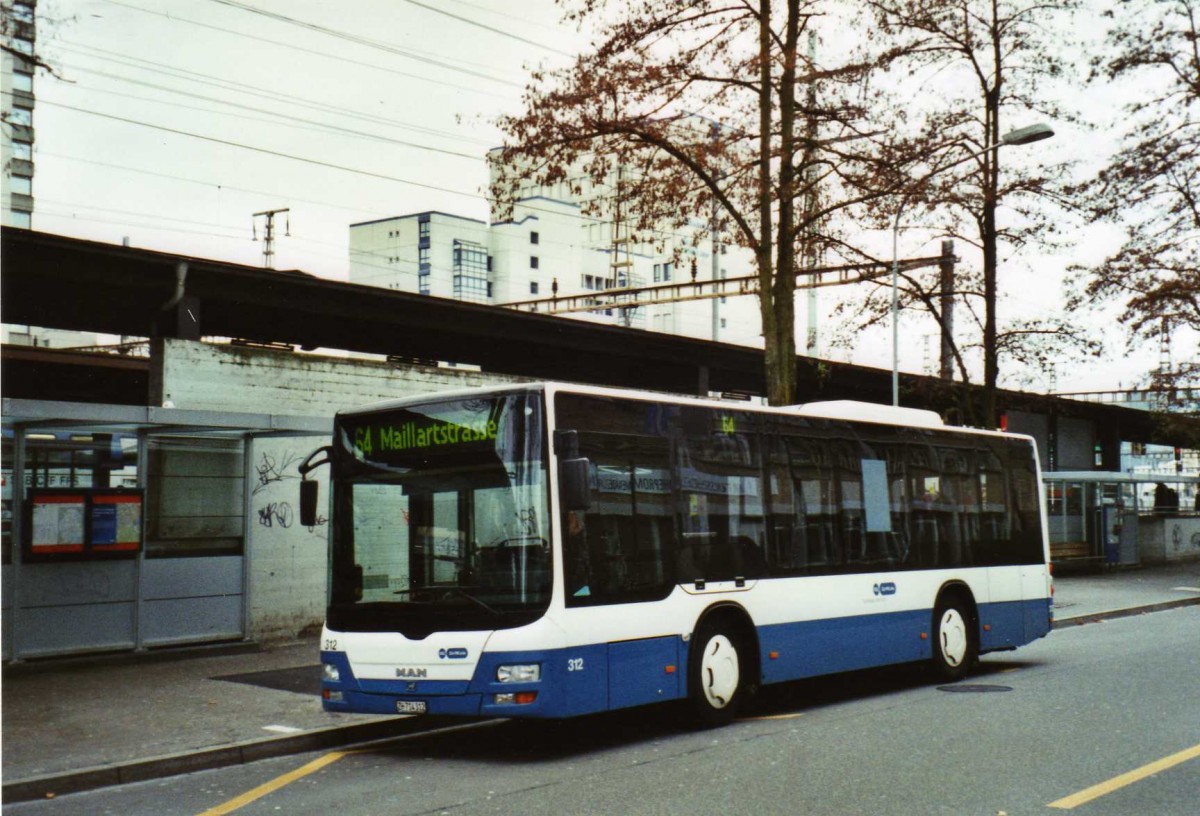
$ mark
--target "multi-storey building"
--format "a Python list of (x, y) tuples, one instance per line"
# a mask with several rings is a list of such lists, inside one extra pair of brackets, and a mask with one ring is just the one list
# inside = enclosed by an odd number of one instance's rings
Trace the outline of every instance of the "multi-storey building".
[(33, 204), (34, 81), (36, 35), (35, 18), (36, 0), (11, 0), (4, 3), (3, 35), (5, 47), (2, 52), (0, 71), (3, 80), (2, 109), (2, 143), (0, 159), (3, 165), (2, 186), (3, 225), (27, 229), (31, 227)]
[[(0, 52), (0, 120), (0, 207), (4, 227), (31, 229), (34, 206), (33, 183), (35, 165), (33, 160), (35, 95), (34, 78), (37, 63), (36, 34), (36, 0), (5, 0), (0, 6), (4, 47)], [(98, 336), (91, 333), (5, 325), (2, 333), (4, 342), (19, 345), (74, 347), (95, 345)]]
[[(699, 247), (680, 247), (688, 236), (658, 232), (641, 236), (632, 234), (628, 223), (622, 220), (615, 184), (599, 187), (582, 178), (573, 178), (548, 187), (530, 185), (520, 190), (512, 211), (501, 220), (495, 212), (490, 222), (438, 212), (424, 212), (350, 225), (350, 282), (496, 305), (559, 297), (582, 296), (607, 290), (692, 280), (693, 269), (699, 281), (712, 278), (712, 265), (706, 224), (694, 225)], [(721, 298), (623, 308), (597, 296), (597, 310), (571, 314), (576, 318), (753, 345), (760, 341), (754, 298)], [(726, 269), (726, 261), (740, 258), (736, 253), (719, 255), (721, 277), (748, 274), (749, 264), (743, 259), (732, 273)], [(584, 205), (598, 204), (589, 214)]]

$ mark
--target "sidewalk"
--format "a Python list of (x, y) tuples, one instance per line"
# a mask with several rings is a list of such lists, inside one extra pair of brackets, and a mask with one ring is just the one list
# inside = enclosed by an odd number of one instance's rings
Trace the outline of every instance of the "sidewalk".
[[(9, 802), (165, 776), (391, 736), (428, 728), (432, 719), (330, 714), (321, 709), (317, 643), (313, 641), (267, 650), (248, 645), (158, 653), (37, 662), (5, 667), (2, 687), (3, 801)], [(1056, 628), (1192, 603), (1200, 603), (1200, 560), (1185, 564), (1085, 575), (1061, 575), (1056, 578)]]

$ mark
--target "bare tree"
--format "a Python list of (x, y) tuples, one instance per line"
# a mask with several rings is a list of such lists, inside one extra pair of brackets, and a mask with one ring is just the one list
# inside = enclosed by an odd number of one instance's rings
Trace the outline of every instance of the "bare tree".
[[(1001, 135), (1016, 125), (1026, 125), (1034, 118), (1058, 121), (1074, 118), (1051, 97), (1066, 67), (1058, 52), (1067, 33), (1055, 21), (1078, 4), (1073, 1), (1049, 3), (1029, 0), (866, 0), (881, 33), (898, 41), (910, 79), (931, 80), (938, 91), (910, 101), (915, 111), (924, 109), (930, 132), (937, 135), (937, 145), (952, 141), (959, 143), (958, 167), (930, 175), (903, 198), (917, 211), (933, 213), (940, 233), (980, 251), (981, 273), (962, 272), (955, 291), (960, 302), (981, 303), (980, 334), (977, 344), (982, 351), (984, 392), (981, 422), (989, 427), (996, 424), (995, 392), (998, 383), (1000, 357), (1019, 353), (1034, 364), (1055, 346), (1067, 343), (1077, 350), (1095, 351), (1093, 342), (1065, 322), (1019, 320), (1002, 329), (997, 314), (997, 269), (1002, 244), (1012, 250), (1052, 242), (1054, 224), (1047, 205), (1062, 201), (1058, 184), (1066, 168), (1059, 166), (1038, 171), (1014, 168), (1002, 173)], [(938, 283), (927, 276), (908, 276), (905, 294), (910, 302), (925, 303), (940, 324), (942, 316), (931, 306)], [(996, 213), (1001, 202), (1018, 216), (1011, 227), (997, 224)], [(955, 347), (960, 376), (967, 377), (962, 352), (977, 343), (970, 340)], [(879, 308), (867, 313), (869, 321), (882, 318)]]
[[(601, 188), (619, 178), (635, 231), (647, 236), (662, 228), (695, 235), (695, 224), (705, 222), (715, 198), (731, 240), (752, 251), (756, 260), (769, 402), (776, 405), (793, 402), (796, 382), (794, 295), (801, 257), (821, 251), (844, 256), (845, 236), (836, 231), (833, 215), (852, 217), (878, 196), (897, 189), (897, 169), (913, 159), (878, 121), (863, 86), (873, 71), (894, 59), (899, 52), (882, 45), (871, 54), (810, 57), (806, 38), (822, 14), (836, 15), (844, 5), (823, 0), (707, 0), (640, 0), (615, 13), (598, 0), (563, 0), (568, 19), (595, 21), (599, 27), (593, 47), (566, 70), (536, 74), (526, 94), (524, 112), (500, 120), (507, 144), (498, 152), (492, 194), (509, 208), (520, 185), (570, 183), (580, 195), (585, 183)], [(595, 214), (603, 207), (598, 198), (591, 205)]]
[[(1129, 81), (1134, 89), (1133, 101), (1122, 110), (1123, 138), (1109, 165), (1075, 192), (1085, 197), (1087, 210), (1094, 219), (1123, 227), (1125, 240), (1116, 253), (1086, 272), (1080, 303), (1117, 302), (1124, 306), (1120, 318), (1128, 329), (1130, 343), (1159, 342), (1182, 330), (1200, 333), (1200, 2), (1196, 0), (1118, 0), (1107, 16), (1111, 21), (1106, 52), (1093, 59), (1091, 79), (1095, 82)], [(1187, 388), (1200, 386), (1200, 362), (1194, 356), (1169, 370), (1157, 369), (1150, 377), (1150, 385), (1167, 394), (1183, 394)]]

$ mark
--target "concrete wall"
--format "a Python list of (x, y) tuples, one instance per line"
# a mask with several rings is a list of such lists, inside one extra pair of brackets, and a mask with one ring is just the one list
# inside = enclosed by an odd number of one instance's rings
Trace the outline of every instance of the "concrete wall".
[(1192, 516), (1144, 516), (1139, 516), (1139, 551), (1140, 559), (1143, 563), (1154, 564), (1196, 559), (1200, 559), (1200, 517)]
[[(332, 417), (337, 410), (416, 394), (508, 383), (519, 379), (462, 370), (426, 367), (399, 367), (389, 363), (209, 344), (169, 339), (164, 342), (163, 361), (164, 400), (181, 409), (287, 414)], [(290, 640), (319, 627), (324, 619), (328, 524), (323, 520), (311, 529), (298, 524), (298, 466), (310, 452), (329, 443), (329, 436), (299, 436), (291, 437), (261, 437), (248, 441), (245, 496), (228, 497), (245, 505), (247, 636), (263, 642)], [(329, 497), (326, 468), (313, 473), (320, 483), (322, 508)]]
[(311, 451), (329, 443), (329, 437), (267, 437), (253, 440), (248, 449), (251, 465), (252, 482), (249, 493), (247, 592), (249, 637), (262, 642), (294, 639), (319, 627), (325, 613), (328, 524), (328, 468), (322, 468), (312, 473), (320, 485), (321, 507), (315, 527), (300, 526), (298, 500), (300, 476), (297, 467)]
[(284, 352), (258, 348), (217, 345), (170, 339), (163, 344), (163, 400), (181, 409), (252, 412), (332, 417), (337, 410), (423, 393), (517, 382), (517, 378), (460, 369), (397, 365), (385, 362)]

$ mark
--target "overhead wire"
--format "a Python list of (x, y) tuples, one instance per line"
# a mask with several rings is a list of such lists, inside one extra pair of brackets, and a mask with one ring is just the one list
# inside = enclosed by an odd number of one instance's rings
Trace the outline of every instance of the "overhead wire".
[[(166, 92), (243, 110), (258, 111), (281, 120), (311, 126), (322, 131), (333, 132), (471, 160), (479, 162), (479, 155), (439, 148), (352, 129), (272, 111), (235, 102), (201, 95), (131, 78), (79, 66), (75, 66), (75, 70), (79, 70), (99, 76)], [(159, 100), (98, 88), (90, 88), (89, 92), (115, 95), (155, 104), (168, 105), (201, 112), (238, 117), (247, 120), (275, 124), (272, 120), (196, 107), (165, 100)]]
[[(193, 138), (331, 169), (404, 184), (420, 188), (490, 202), (494, 202), (490, 196), (455, 189), (320, 160), (197, 133), (96, 111), (49, 100), (41, 100), (41, 103), (89, 115)], [(524, 210), (533, 213), (542, 213), (589, 223), (605, 223), (602, 219), (578, 213), (569, 213), (537, 207), (526, 202), (519, 202)], [(644, 231), (664, 240), (688, 239), (686, 235), (671, 230), (652, 229)]]
[(326, 168), (409, 185), (425, 189), (473, 198), (477, 198), (476, 194), (365, 170), (332, 163), (288, 153), (188, 131), (180, 129), (87, 109), (59, 102), (41, 99), (38, 104), (48, 104), (56, 107), (106, 119), (139, 126), (223, 145), (247, 150), (280, 158), (288, 159)]
[(508, 99), (508, 96), (419, 74), (402, 71), (347, 57), (304, 47), (291, 43), (272, 39), (244, 32), (145, 8), (116, 0), (103, 0), (103, 2), (144, 13), (165, 18), (173, 22), (180, 22), (289, 49), (298, 51), (349, 64), (365, 67), (399, 76), (501, 99)]
[[(534, 41), (461, 15), (414, 0), (403, 0), (411, 5), (463, 22), (475, 27), (554, 53), (564, 56), (573, 58), (575, 55), (557, 48)], [(214, 0), (218, 2), (228, 2), (228, 0)]]
[(234, 8), (357, 44), (366, 46), (403, 57), (427, 63), (434, 66), (502, 84), (520, 88), (521, 84), (498, 78), (495, 74), (465, 68), (386, 43), (285, 15), (232, 0), (209, 0), (212, 2)]
[(290, 202), (300, 202), (328, 208), (368, 214), (378, 216), (378, 210), (361, 208), (304, 198), (292, 195), (284, 195), (277, 192), (236, 186), (230, 184), (207, 181), (101, 161), (48, 151), (38, 148), (36, 154), (40, 156), (52, 156), (56, 158), (95, 165), (102, 167), (189, 183), (213, 188), (217, 192), (227, 190), (258, 195), (287, 198)]
[[(494, 142), (446, 130), (428, 127), (330, 104), (317, 102), (273, 89), (268, 94), (260, 87), (178, 67), (159, 62), (121, 54), (81, 43), (69, 43), (62, 49), (89, 58), (113, 63), (138, 70), (152, 70), (157, 76), (166, 73), (183, 80), (227, 90), (270, 101), (283, 100), (294, 105), (323, 113), (333, 113), (375, 124), (380, 124), (424, 134), (487, 146), (491, 146)], [(171, 89), (175, 93), (191, 93), (180, 90)]]

